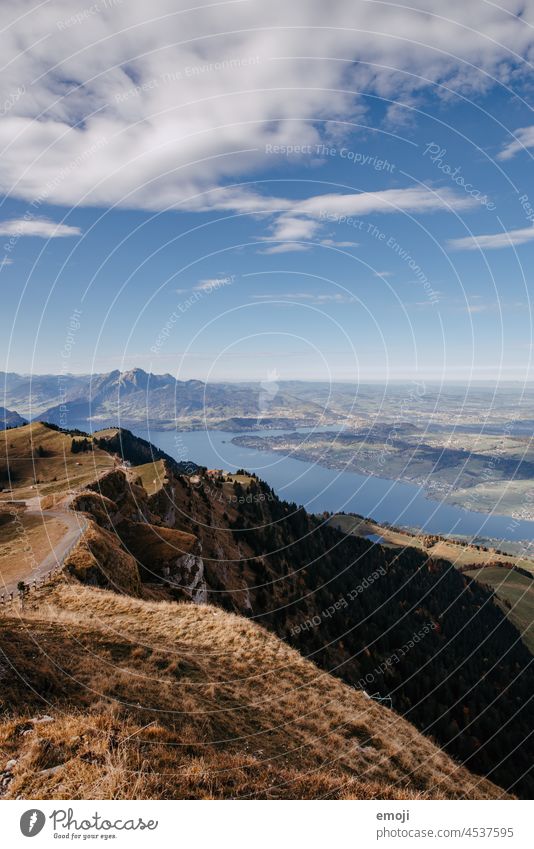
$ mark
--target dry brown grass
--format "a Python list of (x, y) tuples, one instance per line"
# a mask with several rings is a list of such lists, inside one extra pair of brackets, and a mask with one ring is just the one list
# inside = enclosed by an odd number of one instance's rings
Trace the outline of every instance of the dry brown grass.
[[(469, 774), (402, 718), (319, 669), (255, 623), (209, 606), (143, 601), (61, 581), (37, 592), (23, 614), (1, 619), (0, 644), (20, 678), (3, 662), (4, 721), (0, 725), (0, 757), (18, 759), (6, 794), (10, 798), (372, 798), (500, 798), (506, 794), (486, 780)], [(54, 722), (40, 724), (30, 722), (40, 711), (52, 715)]]
[(141, 563), (161, 566), (174, 561), (179, 557), (194, 550), (198, 542), (197, 537), (185, 532), (162, 526), (155, 526), (148, 523), (132, 522), (120, 532), (128, 549)]
[(12, 492), (0, 492), (0, 498), (30, 498), (37, 495), (45, 496), (56, 493), (64, 493), (69, 489), (75, 489), (92, 481), (105, 470), (114, 468), (113, 458), (103, 450), (96, 448), (91, 451), (72, 454), (71, 449), (72, 437), (46, 427), (43, 423), (37, 422), (18, 428), (0, 432), (0, 483), (6, 491), (10, 488)]
[(163, 460), (159, 460), (135, 467), (132, 471), (132, 475), (134, 479), (139, 479), (141, 483), (149, 496), (159, 491), (167, 481), (167, 471)]

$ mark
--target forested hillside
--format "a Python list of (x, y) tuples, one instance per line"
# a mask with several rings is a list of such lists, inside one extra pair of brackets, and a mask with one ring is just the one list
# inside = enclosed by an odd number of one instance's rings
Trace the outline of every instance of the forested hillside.
[[(363, 539), (345, 535), (295, 505), (280, 501), (267, 485), (245, 474), (226, 479), (203, 473), (193, 476), (177, 475), (169, 468), (151, 497), (139, 484), (135, 490), (117, 471), (94, 487), (108, 503), (94, 511), (97, 521), (111, 529), (139, 569), (144, 586), (161, 597), (202, 599), (252, 618), (277, 633), (306, 656), (345, 681), (384, 699), (473, 770), (524, 796), (533, 792), (530, 700), (534, 685), (531, 655), (489, 591), (456, 570), (449, 562), (430, 559), (414, 548), (396, 552)], [(164, 557), (159, 525), (189, 534), (180, 542), (168, 541)], [(142, 515), (145, 527), (142, 539), (136, 527)], [(146, 532), (147, 520), (153, 529), (153, 539)]]

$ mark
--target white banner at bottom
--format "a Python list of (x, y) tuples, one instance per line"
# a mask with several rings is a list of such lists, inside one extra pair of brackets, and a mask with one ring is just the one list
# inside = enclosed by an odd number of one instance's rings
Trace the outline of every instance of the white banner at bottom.
[(533, 803), (524, 801), (449, 801), (383, 802), (374, 801), (0, 801), (3, 847), (80, 845), (157, 848), (182, 847), (189, 849), (267, 849), (292, 847), (350, 849), (366, 849), (370, 847), (410, 847), (414, 849), (450, 849), (454, 847), (502, 847), (508, 849), (533, 849), (534, 833), (532, 823)]

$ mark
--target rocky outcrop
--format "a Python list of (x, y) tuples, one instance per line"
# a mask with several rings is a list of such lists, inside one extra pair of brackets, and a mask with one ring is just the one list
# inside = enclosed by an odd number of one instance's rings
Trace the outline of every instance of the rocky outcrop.
[(169, 469), (165, 466), (166, 477), (162, 480), (159, 490), (148, 498), (148, 506), (153, 516), (157, 516), (160, 522), (167, 527), (174, 527), (179, 519), (176, 503), (175, 494), (175, 479)]
[(207, 591), (200, 543), (196, 536), (171, 528), (144, 523), (127, 522), (120, 527), (120, 534), (123, 544), (138, 563), (142, 580), (148, 583), (161, 582), (172, 591), (174, 597), (204, 604), (207, 600)]
[(93, 492), (86, 490), (75, 497), (71, 503), (71, 507), (74, 511), (81, 512), (88, 514), (94, 519), (99, 526), (108, 530), (114, 530), (120, 517), (120, 513), (115, 502), (101, 493)]
[(203, 560), (200, 556), (190, 553), (178, 558), (173, 567), (168, 566), (164, 568), (164, 576), (171, 588), (178, 589), (188, 599), (197, 604), (206, 604), (208, 600), (208, 593)]
[(88, 491), (96, 493), (100, 496), (116, 504), (116, 517), (115, 524), (119, 524), (122, 520), (143, 521), (151, 522), (158, 518), (152, 514), (149, 506), (147, 493), (143, 487), (138, 483), (130, 481), (123, 470), (115, 468), (87, 487)]
[(138, 597), (142, 595), (142, 590), (139, 570), (135, 559), (122, 548), (116, 534), (105, 529), (90, 521), (88, 527), (73, 550), (65, 557), (64, 568), (69, 574), (86, 584), (114, 589), (118, 592)]
[(175, 528), (176, 514), (173, 485), (167, 477), (162, 488), (149, 498), (139, 479), (132, 483), (122, 470), (113, 470), (75, 497), (72, 504), (73, 509), (83, 512), (92, 519), (90, 529), (69, 557), (66, 564), (70, 573), (85, 583), (101, 586), (110, 586), (137, 595), (142, 594), (142, 585), (160, 584), (171, 598), (202, 604), (208, 601), (208, 590), (200, 541), (196, 535)]

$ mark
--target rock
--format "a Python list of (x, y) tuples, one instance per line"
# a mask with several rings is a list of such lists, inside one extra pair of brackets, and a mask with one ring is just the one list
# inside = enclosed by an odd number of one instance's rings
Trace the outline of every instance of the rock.
[(208, 599), (207, 588), (204, 572), (204, 564), (201, 557), (192, 553), (188, 553), (176, 559), (169, 581), (170, 586), (178, 586), (184, 594), (190, 598), (195, 604), (206, 604)]
[(17, 759), (10, 759), (7, 763), (4, 771), (10, 771), (14, 768), (17, 763)]
[(54, 720), (51, 716), (47, 715), (41, 715), (43, 716), (36, 717), (30, 720), (33, 724), (39, 724), (53, 722)]
[(52, 776), (56, 774), (64, 765), (65, 764), (60, 764), (53, 767), (39, 771), (39, 775), (44, 776)]

